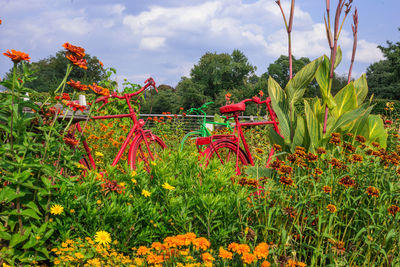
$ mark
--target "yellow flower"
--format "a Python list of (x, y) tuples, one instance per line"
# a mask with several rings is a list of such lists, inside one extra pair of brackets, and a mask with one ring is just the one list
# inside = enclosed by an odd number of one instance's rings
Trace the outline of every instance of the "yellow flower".
[(137, 184), (137, 180), (133, 178), (131, 180), (133, 184)]
[(100, 205), (102, 201), (99, 199), (99, 201), (98, 199), (96, 203), (99, 205)]
[(34, 237), (37, 239), (35, 240), (40, 240), (41, 238), (42, 237), (38, 235)]
[(150, 192), (144, 189), (143, 189), (141, 194), (146, 197), (148, 197), (152, 194)]
[(165, 189), (170, 190), (174, 190), (175, 188), (175, 187), (170, 185), (166, 182), (161, 186)]
[(74, 209), (70, 209), (70, 213), (72, 214), (76, 212), (75, 211)]
[(153, 161), (150, 163), (154, 166), (156, 166), (156, 163)]
[(77, 168), (84, 169), (86, 168), (83, 164), (77, 163), (76, 166)]
[(100, 152), (96, 151), (95, 154), (95, 156), (99, 157), (103, 157), (105, 155)]
[(133, 177), (137, 175), (137, 172), (136, 171), (132, 171), (131, 174), (132, 178)]
[(125, 182), (121, 182), (119, 185), (123, 187), (125, 187), (126, 183)]
[(83, 259), (84, 257), (84, 255), (78, 252), (79, 253), (75, 253), (75, 257), (78, 259)]
[(50, 209), (51, 214), (56, 215), (60, 215), (63, 211), (64, 209), (65, 208), (60, 205), (56, 204), (57, 205), (53, 205)]
[(97, 231), (95, 237), (95, 241), (100, 244), (105, 245), (111, 242), (111, 237), (109, 233), (105, 231)]

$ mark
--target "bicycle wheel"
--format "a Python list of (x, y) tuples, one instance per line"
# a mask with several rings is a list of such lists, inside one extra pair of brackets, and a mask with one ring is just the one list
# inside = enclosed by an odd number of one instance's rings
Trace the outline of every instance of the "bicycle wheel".
[(247, 156), (243, 150), (239, 148), (238, 162), (238, 166), (236, 166), (237, 152), (237, 145), (231, 141), (225, 140), (218, 140), (211, 143), (204, 152), (207, 158), (207, 166), (209, 161), (217, 157), (223, 165), (231, 161), (236, 167), (236, 172), (239, 176), (243, 170), (243, 166), (247, 166), (250, 162)]
[(130, 151), (131, 155), (130, 160), (131, 167), (134, 171), (142, 161), (147, 172), (151, 171), (152, 162), (159, 159), (160, 154), (166, 147), (165, 143), (157, 136), (149, 132), (145, 132), (144, 136), (148, 142), (149, 148), (153, 156), (153, 160), (148, 150), (143, 136), (141, 136), (133, 143)]
[(195, 139), (202, 136), (200, 132), (194, 131), (195, 132), (190, 132), (185, 135), (182, 140), (180, 146), (180, 150), (182, 151), (184, 147), (188, 145), (192, 142), (196, 140)]

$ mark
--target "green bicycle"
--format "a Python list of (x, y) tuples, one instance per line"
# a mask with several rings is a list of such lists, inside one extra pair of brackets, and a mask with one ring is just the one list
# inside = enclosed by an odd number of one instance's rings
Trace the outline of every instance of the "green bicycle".
[[(230, 119), (225, 122), (223, 122), (207, 121), (207, 115), (205, 111), (202, 109), (205, 109), (210, 105), (214, 103), (215, 102), (208, 102), (204, 104), (199, 108), (192, 108), (186, 112), (189, 114), (202, 115), (200, 127), (198, 130), (192, 131), (186, 134), (181, 141), (180, 150), (182, 150), (185, 145), (185, 143), (191, 140), (195, 139), (199, 137), (206, 137), (211, 136), (210, 130), (206, 126), (210, 124), (214, 125), (218, 125), (226, 127), (229, 131), (232, 131), (233, 129), (231, 125), (234, 119)], [(225, 115), (220, 118), (226, 119)]]

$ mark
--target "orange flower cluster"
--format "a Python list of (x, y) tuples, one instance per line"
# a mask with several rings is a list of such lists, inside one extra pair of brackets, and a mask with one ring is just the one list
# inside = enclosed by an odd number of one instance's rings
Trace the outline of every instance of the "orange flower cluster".
[(82, 48), (77, 46), (72, 45), (67, 42), (62, 45), (67, 51), (66, 54), (66, 58), (70, 60), (72, 63), (80, 68), (87, 69), (87, 63), (86, 59), (82, 58), (85, 56), (85, 49)]
[(21, 61), (30, 61), (31, 57), (30, 59), (29, 55), (23, 52), (17, 51), (13, 49), (12, 49), (10, 53), (10, 50), (6, 50), (8, 51), (2, 54), (8, 57), (15, 63), (19, 63)]
[(88, 86), (83, 84), (82, 85), (80, 81), (77, 81), (71, 80), (66, 83), (75, 89), (77, 89), (79, 91), (84, 91), (88, 90)]
[(99, 95), (108, 96), (110, 95), (110, 93), (108, 89), (100, 86), (95, 83), (91, 84), (93, 85), (89, 85), (89, 88), (95, 93)]

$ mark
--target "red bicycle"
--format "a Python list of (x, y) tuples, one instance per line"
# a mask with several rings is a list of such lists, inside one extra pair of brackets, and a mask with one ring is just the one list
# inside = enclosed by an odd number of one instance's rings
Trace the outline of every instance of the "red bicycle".
[[(137, 118), (136, 113), (131, 103), (131, 98), (138, 95), (146, 90), (147, 88), (152, 87), (158, 92), (155, 82), (152, 77), (145, 81), (145, 85), (137, 91), (129, 94), (119, 95), (115, 92), (114, 92), (109, 95), (98, 98), (95, 103), (103, 102), (103, 103), (98, 110), (104, 107), (108, 102), (109, 98), (115, 98), (119, 100), (125, 100), (129, 109), (129, 114), (108, 115), (102, 116), (94, 116), (90, 119), (97, 120), (116, 119), (129, 117), (134, 122), (111, 165), (114, 166), (118, 163), (130, 142), (131, 142), (128, 153), (128, 158), (127, 156), (128, 164), (132, 170), (136, 169), (139, 162), (143, 162), (147, 171), (150, 172), (151, 164), (156, 158), (159, 153), (166, 148), (165, 143), (157, 136), (152, 133), (151, 130), (144, 130), (145, 120)], [(86, 154), (79, 162), (90, 169), (95, 169), (96, 165), (92, 155), (88, 144), (85, 139), (82, 139), (82, 143)], [(82, 134), (83, 131), (79, 121), (76, 125), (75, 129)]]
[[(196, 139), (196, 146), (200, 153), (206, 157), (207, 163), (216, 156), (220, 160), (221, 164), (234, 160), (236, 168), (236, 172), (239, 176), (241, 174), (240, 165), (250, 165), (254, 166), (254, 161), (244, 135), (242, 127), (247, 126), (252, 126), (272, 124), (276, 132), (280, 135), (277, 118), (275, 113), (270, 105), (271, 101), (269, 97), (265, 100), (261, 100), (258, 96), (251, 99), (246, 99), (238, 103), (224, 106), (220, 108), (220, 113), (225, 114), (232, 114), (227, 116), (227, 119), (234, 118), (235, 124), (234, 133), (225, 135), (214, 135), (207, 137), (200, 137)], [(271, 120), (255, 122), (239, 122), (239, 114), (245, 111), (246, 107), (246, 102), (253, 102), (257, 104), (265, 104)], [(272, 147), (265, 166), (268, 168), (275, 150)], [(200, 148), (206, 144), (206, 148), (203, 152)], [(240, 145), (240, 140), (243, 144), (244, 150)]]

